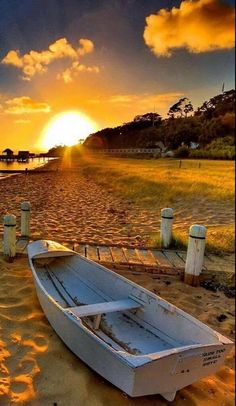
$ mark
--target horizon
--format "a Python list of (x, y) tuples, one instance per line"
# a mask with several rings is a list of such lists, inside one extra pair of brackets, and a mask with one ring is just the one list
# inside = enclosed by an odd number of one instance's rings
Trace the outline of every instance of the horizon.
[[(154, 111), (165, 117), (169, 107), (181, 97), (189, 97), (195, 109), (206, 100), (220, 93), (223, 85), (226, 91), (234, 88), (234, 1), (223, 2), (219, 0), (171, 1), (116, 0), (112, 6), (103, 0), (98, 4), (83, 0), (79, 3), (75, 0), (71, 0), (69, 5), (63, 0), (60, 6), (53, 0), (42, 8), (42, 1), (36, 0), (33, 4), (27, 0), (23, 0), (20, 5), (14, 5), (14, 14), (12, 10), (12, 1), (4, 1), (0, 5), (0, 21), (2, 28), (0, 35), (0, 122), (1, 128), (0, 151), (8, 147), (15, 150), (45, 151), (54, 145), (64, 142), (72, 146), (76, 139), (86, 138), (90, 134), (107, 127), (115, 127), (130, 121), (137, 115)], [(9, 22), (13, 28), (9, 33)]]
[[(29, 150), (30, 153), (41, 154), (49, 152), (51, 149), (61, 147), (65, 148), (64, 147), (68, 148), (73, 147), (80, 145), (83, 145), (83, 142), (90, 136), (95, 134), (100, 131), (107, 129), (107, 127), (103, 127), (105, 128), (96, 129), (96, 131), (92, 132), (91, 132), (84, 138), (76, 138), (76, 141), (72, 143), (68, 144), (62, 142), (60, 143), (53, 144), (53, 143), (47, 148), (38, 148)], [(18, 152), (23, 150), (27, 150), (27, 146), (25, 149), (24, 146), (21, 149), (17, 148), (12, 148), (8, 145), (4, 147), (3, 151), (0, 150), (0, 155), (2, 155), (3, 154), (5, 149), (11, 149), (14, 153), (15, 156), (17, 151)], [(121, 123), (109, 128), (114, 128), (121, 127), (124, 125), (128, 124), (129, 122), (125, 123)], [(165, 117), (161, 116), (161, 120), (163, 121), (171, 119), (170, 118), (166, 113)], [(195, 106), (193, 113), (189, 116), (185, 117), (188, 118), (193, 117), (195, 112), (197, 111), (198, 105), (197, 109)], [(63, 112), (63, 118), (65, 115), (65, 113), (69, 113), (70, 114), (74, 112), (71, 112)], [(223, 93), (218, 93), (220, 94), (224, 94), (228, 92), (224, 89)], [(231, 89), (229, 90), (231, 91), (235, 91), (235, 88)], [(154, 112), (150, 112), (148, 113), (155, 114), (155, 112)], [(174, 116), (174, 120), (179, 118), (175, 117)], [(57, 124), (58, 124), (58, 120), (55, 120)], [(60, 112), (58, 115), (60, 116)], [(132, 122), (133, 120), (129, 121)], [(133, 119), (135, 118), (134, 116)]]

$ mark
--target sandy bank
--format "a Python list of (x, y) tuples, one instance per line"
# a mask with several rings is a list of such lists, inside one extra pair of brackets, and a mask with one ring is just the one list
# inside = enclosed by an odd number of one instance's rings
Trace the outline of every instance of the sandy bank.
[[(119, 199), (91, 180), (82, 175), (80, 171), (72, 172), (56, 171), (51, 173), (32, 174), (15, 176), (10, 178), (2, 179), (0, 183), (0, 212), (1, 216), (7, 213), (16, 214), (19, 225), (19, 211), (20, 203), (24, 200), (30, 201), (32, 210), (31, 221), (31, 233), (33, 238), (42, 238), (57, 239), (63, 241), (68, 240), (87, 241), (92, 242), (126, 244), (139, 246), (145, 244), (148, 240), (150, 231), (150, 220), (148, 214), (144, 215), (132, 202)], [(156, 219), (156, 225), (151, 226), (156, 228), (160, 219)], [(0, 224), (0, 232), (3, 230)]]
[[(7, 406), (15, 404), (37, 406), (75, 406), (79, 405), (90, 406), (163, 406), (168, 404), (160, 396), (154, 396), (136, 399), (129, 398), (104, 380), (92, 371), (68, 350), (49, 325), (41, 309), (37, 299), (30, 271), (26, 259), (18, 259), (12, 264), (8, 264), (0, 256), (0, 406)], [(185, 285), (180, 282), (174, 282), (170, 277), (160, 278), (148, 275), (133, 275), (129, 272), (121, 271), (123, 275), (160, 295), (190, 313), (228, 337), (232, 339), (234, 334), (234, 300), (225, 297), (223, 293), (213, 293), (201, 288), (193, 288)], [(232, 352), (227, 360), (227, 364), (216, 374), (201, 380), (182, 390), (176, 396), (173, 406), (232, 406), (234, 402), (234, 373), (233, 368), (234, 360)], [(227, 316), (221, 323), (216, 317), (223, 313)]]

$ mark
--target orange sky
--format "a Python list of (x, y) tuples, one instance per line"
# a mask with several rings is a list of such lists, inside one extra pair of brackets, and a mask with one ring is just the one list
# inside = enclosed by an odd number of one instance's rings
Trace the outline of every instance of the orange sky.
[[(71, 111), (78, 111), (90, 118), (96, 125), (95, 130), (110, 126), (120, 125), (124, 122), (132, 120), (135, 115), (145, 113), (151, 110), (155, 107), (161, 113), (166, 113), (168, 106), (181, 96), (182, 92), (169, 92), (161, 94), (149, 94), (151, 93), (132, 94), (118, 93), (118, 89), (106, 80), (104, 71), (97, 74), (86, 72), (82, 72), (79, 77), (74, 78), (72, 83), (67, 83), (55, 80), (56, 73), (53, 68), (45, 75), (34, 79), (33, 88), (34, 97), (23, 96), (14, 98), (9, 96), (2, 100), (2, 114), (0, 113), (1, 132), (7, 136), (0, 139), (0, 148), (4, 148), (8, 146), (13, 149), (22, 149), (39, 150), (40, 146), (39, 139), (43, 131), (53, 117), (59, 113), (65, 113)], [(80, 137), (80, 133), (78, 129), (78, 140)]]
[[(40, 140), (45, 128), (55, 115), (77, 110), (95, 123), (94, 130), (116, 126), (131, 120), (137, 115), (149, 112), (154, 110), (165, 117), (170, 106), (183, 96), (191, 98), (195, 108), (204, 101), (219, 93), (224, 81), (226, 91), (234, 86), (234, 19), (235, 13), (233, 0), (194, 0), (176, 0), (172, 1), (160, 0), (133, 0), (109, 2), (105, 0), (97, 2), (62, 0), (59, 8), (57, 0), (50, 0), (50, 7), (42, 8), (42, 0), (16, 2), (13, 14), (10, 2), (3, 0), (4, 6), (0, 18), (0, 150), (8, 147), (16, 151), (20, 149), (29, 149), (33, 151), (41, 149)], [(65, 144), (72, 129), (68, 128), (65, 134)], [(78, 125), (78, 139), (82, 138)]]

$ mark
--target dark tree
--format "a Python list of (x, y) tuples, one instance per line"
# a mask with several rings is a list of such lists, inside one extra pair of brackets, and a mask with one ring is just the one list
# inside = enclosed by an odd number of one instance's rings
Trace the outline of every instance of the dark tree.
[(64, 156), (65, 152), (67, 147), (64, 145), (61, 145), (53, 147), (47, 152), (47, 156), (52, 157), (60, 157)]
[(215, 96), (208, 101), (205, 101), (202, 105), (202, 106), (198, 108), (195, 114), (196, 115), (198, 116), (203, 115), (205, 119), (210, 119), (217, 116), (226, 114), (228, 112), (234, 112), (235, 106), (235, 90), (230, 90), (216, 96)]
[(179, 118), (186, 117), (191, 113), (194, 111), (193, 106), (191, 102), (188, 98), (184, 97), (185, 98), (182, 98), (176, 103), (172, 106), (170, 108), (168, 113), (169, 117), (174, 118)]
[(160, 124), (161, 120), (162, 120), (161, 116), (157, 113), (150, 112), (142, 115), (136, 115), (133, 121), (137, 123), (138, 122), (142, 123), (146, 123), (149, 125), (155, 126), (159, 124)]
[(188, 117), (189, 114), (193, 113), (193, 110), (194, 112), (193, 106), (190, 100), (186, 99), (184, 100), (187, 101), (183, 103), (183, 110), (185, 114), (185, 117)]
[(169, 117), (173, 119), (176, 118), (181, 117), (181, 109), (179, 105), (179, 102), (176, 103), (172, 106), (170, 108), (168, 113), (167, 113)]
[(219, 138), (223, 140), (229, 137), (233, 139), (235, 123), (234, 103), (235, 101), (235, 91), (231, 90), (216, 96), (207, 101), (193, 114), (193, 107), (191, 102), (187, 97), (182, 98), (171, 107), (168, 114), (170, 118), (162, 120), (159, 114), (150, 112), (142, 115), (137, 115), (134, 120), (114, 128), (107, 128), (90, 135), (85, 141), (83, 145), (93, 149), (104, 148), (142, 148), (154, 146), (163, 143), (167, 147), (173, 150), (177, 149), (181, 146), (191, 147), (192, 143), (199, 144), (199, 148), (206, 149), (211, 143)]

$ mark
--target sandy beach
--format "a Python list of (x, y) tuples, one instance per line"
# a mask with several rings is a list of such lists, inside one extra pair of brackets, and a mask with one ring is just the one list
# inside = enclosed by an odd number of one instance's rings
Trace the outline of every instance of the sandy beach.
[[(168, 405), (159, 395), (137, 399), (131, 399), (93, 372), (68, 350), (49, 325), (39, 305), (26, 258), (18, 258), (10, 265), (1, 256), (0, 261), (0, 405), (65, 406), (89, 405), (102, 406), (130, 406), (134, 405), (157, 406)], [(19, 229), (19, 208), (22, 201), (28, 199), (31, 203), (31, 232), (33, 238), (48, 238), (60, 241), (69, 241), (94, 242), (133, 245), (137, 247), (147, 244), (149, 232), (159, 227), (159, 218), (137, 206), (134, 202), (116, 197), (110, 191), (103, 188), (78, 171), (72, 172), (63, 172), (59, 170), (55, 172), (14, 176), (0, 180), (0, 211), (2, 215), (8, 212), (16, 215)], [(117, 269), (118, 272), (168, 300), (231, 339), (234, 339), (234, 300), (226, 297), (223, 292), (214, 293), (201, 288), (192, 288), (170, 277), (159, 277), (155, 275), (139, 274)], [(177, 393), (176, 400), (170, 404), (177, 406), (231, 406), (234, 402), (234, 356), (233, 351), (228, 358), (225, 366), (214, 375), (201, 380)], [(222, 313), (227, 317), (222, 322), (217, 319)]]
[[(73, 161), (69, 171), (69, 164), (58, 161), (53, 161), (47, 164), (45, 168), (55, 169), (54, 172), (36, 173), (18, 175), (5, 178), (0, 180), (0, 214), (12, 213), (16, 215), (19, 229), (20, 215), (20, 203), (25, 200), (31, 202), (31, 236), (35, 239), (42, 238), (56, 239), (60, 241), (70, 241), (89, 242), (109, 244), (120, 244), (139, 247), (149, 245), (153, 235), (157, 235), (160, 229), (160, 212), (163, 207), (145, 207), (139, 204), (133, 199), (125, 199), (114, 194), (112, 189), (103, 186), (101, 181), (94, 181), (93, 177), (83, 167), (80, 162)], [(194, 223), (203, 224), (214, 233), (214, 227), (232, 225), (234, 221), (234, 207), (231, 201), (223, 204), (205, 200), (195, 201), (190, 210), (188, 201), (178, 198), (174, 203), (174, 230), (181, 230), (187, 237), (189, 227)], [(0, 229), (1, 234), (3, 227), (1, 222)], [(102, 160), (98, 161), (102, 166)]]
[[(0, 200), (0, 212), (3, 216), (7, 212), (16, 215), (19, 224), (19, 211), (20, 203), (25, 200), (31, 202), (31, 234), (33, 238), (45, 238), (61, 240), (93, 242), (136, 245), (144, 244), (148, 237), (150, 229), (150, 220), (147, 213), (145, 218), (135, 207), (133, 203), (115, 197), (110, 193), (82, 175), (79, 171), (73, 172), (59, 172), (24, 175), (19, 175), (9, 178), (2, 179), (0, 183), (0, 196), (4, 197)], [(0, 224), (0, 232), (2, 232), (2, 224)]]
[[(169, 404), (159, 395), (137, 399), (131, 399), (100, 377), (74, 356), (58, 337), (47, 321), (39, 305), (27, 261), (25, 258), (18, 259), (12, 264), (6, 263), (1, 256), (0, 261), (0, 406), (14, 405), (51, 406), (75, 406), (79, 405), (92, 406), (133, 406), (163, 406)], [(234, 337), (234, 300), (226, 297), (222, 292), (213, 293), (201, 288), (193, 288), (174, 280), (170, 277), (160, 277), (148, 275), (135, 275), (128, 271), (120, 271), (121, 274), (167, 299), (231, 339)], [(215, 374), (201, 380), (178, 392), (172, 406), (232, 406), (234, 402), (234, 356), (233, 351), (227, 359), (226, 364)], [(221, 322), (216, 318), (224, 312), (226, 319)]]

